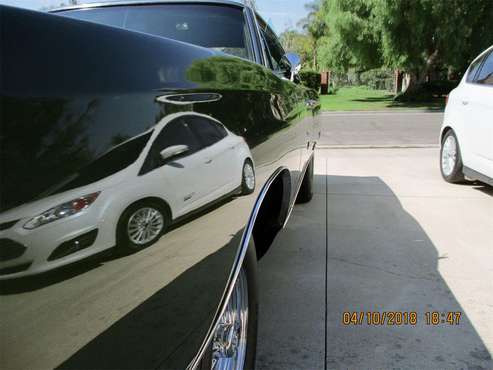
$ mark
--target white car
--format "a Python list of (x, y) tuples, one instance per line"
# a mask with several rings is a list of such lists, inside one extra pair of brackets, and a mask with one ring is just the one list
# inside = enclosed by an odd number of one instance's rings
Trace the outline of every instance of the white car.
[(463, 181), (466, 177), (472, 180), (476, 180), (493, 185), (493, 46), (485, 51), (473, 61), (459, 84), (449, 95), (440, 136), (441, 152), (440, 164), (442, 176), (446, 181), (454, 183)]
[(255, 183), (254, 166), (249, 149), (243, 138), (230, 132), (219, 122), (209, 116), (188, 112), (169, 115), (151, 129), (116, 146), (91, 163), (55, 189), (54, 195), (17, 207), (0, 214), (0, 238), (4, 247), (11, 255), (0, 260), (1, 279), (30, 275), (53, 269), (82, 259), (117, 245), (130, 250), (136, 250), (154, 243), (170, 224), (225, 197), (238, 193), (248, 194), (254, 191)]

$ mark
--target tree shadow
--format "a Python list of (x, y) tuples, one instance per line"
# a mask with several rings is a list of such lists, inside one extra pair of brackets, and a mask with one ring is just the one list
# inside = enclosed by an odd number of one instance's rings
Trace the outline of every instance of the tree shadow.
[(386, 108), (390, 109), (395, 108), (410, 108), (408, 109), (417, 108), (422, 109), (430, 111), (444, 111), (445, 103), (443, 98), (435, 98), (429, 101), (415, 101), (401, 102), (393, 100), (394, 96), (392, 95), (384, 95), (386, 96), (375, 97), (371, 97), (355, 99), (351, 99), (351, 101), (363, 103), (378, 103), (385, 102), (387, 103)]

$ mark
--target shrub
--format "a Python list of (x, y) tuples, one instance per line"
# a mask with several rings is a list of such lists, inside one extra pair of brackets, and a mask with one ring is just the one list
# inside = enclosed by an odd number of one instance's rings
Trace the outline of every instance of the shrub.
[(320, 73), (315, 71), (309, 70), (301, 70), (299, 74), (300, 79), (302, 84), (307, 87), (319, 92), (320, 88)]
[(364, 72), (360, 74), (360, 78), (361, 84), (366, 86), (371, 89), (377, 90), (381, 90), (392, 91), (394, 84), (394, 75), (392, 71), (383, 69), (373, 69)]

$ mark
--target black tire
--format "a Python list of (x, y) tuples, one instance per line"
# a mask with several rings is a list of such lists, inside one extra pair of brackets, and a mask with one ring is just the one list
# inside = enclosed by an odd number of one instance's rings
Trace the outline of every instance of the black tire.
[[(257, 277), (257, 262), (256, 249), (252, 238), (251, 238), (245, 258), (243, 262), (242, 269), (245, 271), (248, 284), (248, 310), (247, 333), (247, 343), (245, 360), (243, 369), (247, 370), (253, 370), (255, 366), (257, 339), (257, 328), (258, 306)], [(209, 370), (212, 368), (213, 348), (212, 342), (210, 343), (208, 349), (206, 350), (198, 368), (202, 370)]]
[[(163, 233), (165, 233), (171, 222), (170, 216), (168, 210), (161, 203), (151, 200), (144, 200), (133, 204), (124, 211), (119, 220), (117, 228), (117, 245), (120, 251), (129, 252), (134, 252), (145, 248), (157, 241)], [(143, 243), (135, 243), (130, 236), (127, 228), (131, 217), (138, 211), (144, 209), (152, 209), (157, 211), (162, 216), (163, 224), (162, 229), (151, 239)]]
[[(453, 130), (448, 130), (444, 136), (441, 143), (440, 156), (440, 168), (441, 174), (444, 180), (450, 183), (460, 183), (466, 181), (463, 172), (463, 166), (460, 149), (459, 143), (455, 134)], [(456, 145), (456, 153), (455, 162), (452, 169), (451, 173), (445, 173), (444, 164), (444, 145), (450, 136), (455, 141)]]
[[(250, 159), (246, 159), (244, 162), (242, 169), (241, 195), (247, 195), (253, 193), (255, 189), (255, 183), (256, 183), (254, 167), (252, 162)], [(248, 166), (250, 166), (251, 170), (253, 173), (253, 186), (248, 186), (247, 183), (248, 183), (246, 178), (245, 169)]]
[(310, 202), (313, 197), (313, 186), (314, 164), (314, 154), (309, 163), (307, 168), (300, 188), (296, 199), (296, 203), (299, 204), (306, 203)]

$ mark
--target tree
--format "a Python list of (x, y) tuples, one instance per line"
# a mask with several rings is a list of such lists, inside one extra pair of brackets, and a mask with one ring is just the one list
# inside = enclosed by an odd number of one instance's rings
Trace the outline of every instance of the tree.
[(323, 63), (332, 69), (339, 70), (354, 67), (361, 70), (380, 67), (400, 69), (410, 74), (411, 78), (409, 92), (415, 90), (426, 78), (433, 69), (440, 68), (463, 71), (471, 60), (483, 50), (493, 43), (493, 37), (488, 20), (493, 19), (493, 0), (325, 0), (322, 9), (328, 32), (319, 50)]
[(287, 30), (279, 36), (280, 41), (284, 49), (288, 52), (294, 52), (298, 54), (301, 58), (303, 64), (313, 61), (313, 54), (314, 50), (311, 37), (307, 35), (294, 30)]
[(298, 24), (306, 33), (308, 35), (311, 42), (312, 56), (312, 68), (317, 71), (318, 68), (317, 51), (318, 47), (318, 43), (319, 39), (323, 36), (326, 31), (326, 25), (324, 19), (324, 14), (322, 10), (323, 4), (321, 0), (315, 0), (304, 5), (308, 12), (306, 17), (301, 19)]
[(434, 69), (441, 67), (464, 71), (471, 60), (483, 50), (493, 43), (493, 33), (487, 20), (493, 18), (493, 0), (449, 0), (445, 1), (427, 0), (374, 0), (373, 14), (375, 21), (375, 30), (380, 36), (382, 57), (384, 64), (390, 67), (403, 69), (411, 75), (410, 93), (419, 86)]
[(325, 0), (322, 9), (323, 17), (327, 28), (327, 32), (320, 42), (320, 48), (319, 52), (322, 65), (336, 71), (346, 71), (351, 68), (361, 71), (382, 66), (382, 61), (379, 49), (379, 44), (380, 40), (379, 35), (375, 33), (372, 11), (373, 3), (371, 0)]

